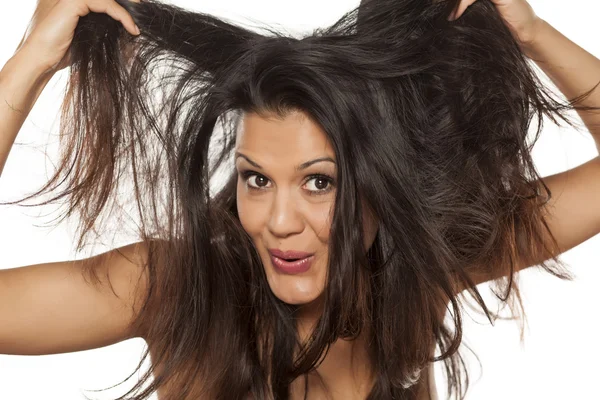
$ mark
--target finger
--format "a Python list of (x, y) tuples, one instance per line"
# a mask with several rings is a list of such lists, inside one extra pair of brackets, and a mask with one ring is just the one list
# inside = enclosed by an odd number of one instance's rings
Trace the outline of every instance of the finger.
[(452, 14), (451, 20), (455, 20), (459, 18), (460, 18), (467, 8), (471, 5), (477, 1), (478, 0), (464, 0), (459, 3), (458, 9), (457, 7), (456, 11)]
[(139, 30), (133, 19), (129, 13), (120, 5), (116, 1), (112, 0), (97, 0), (89, 2), (88, 6), (91, 11), (99, 13), (106, 13), (114, 19), (122, 23), (126, 30), (133, 35), (139, 35)]

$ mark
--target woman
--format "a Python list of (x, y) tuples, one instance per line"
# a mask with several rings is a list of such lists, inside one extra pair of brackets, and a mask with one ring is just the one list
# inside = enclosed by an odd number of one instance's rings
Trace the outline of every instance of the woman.
[[(139, 242), (89, 259), (0, 271), (4, 300), (12, 303), (41, 280), (48, 289), (34, 291), (35, 300), (3, 312), (7, 328), (0, 328), (0, 354), (45, 354), (94, 348), (136, 336), (146, 339), (154, 366), (137, 385), (140, 400), (158, 389), (161, 399), (242, 398), (435, 399), (431, 362), (443, 359), (448, 377), (448, 392), (462, 398), (468, 386), (460, 367), (461, 322), (458, 295), (467, 289), (490, 319), (494, 318), (474, 286), (490, 279), (506, 284), (498, 297), (508, 303), (520, 295), (512, 274), (537, 263), (558, 277), (568, 278), (557, 255), (598, 233), (600, 214), (593, 201), (600, 172), (598, 158), (571, 171), (569, 186), (563, 173), (542, 179), (537, 175), (526, 139), (530, 119), (544, 115), (571, 123), (564, 112), (575, 107), (592, 133), (599, 100), (595, 88), (599, 63), (538, 18), (524, 0), (484, 2), (386, 0), (367, 2), (332, 25), (298, 41), (275, 32), (257, 33), (206, 15), (151, 1), (74, 0), (40, 2), (30, 31), (0, 74), (0, 94), (11, 107), (0, 109), (0, 166), (4, 163), (27, 112), (49, 79), (57, 71), (70, 65), (70, 81), (63, 108), (64, 152), (56, 175), (34, 196), (68, 186), (50, 200), (69, 199), (66, 216), (79, 215), (79, 249), (91, 231), (97, 231), (118, 192), (133, 193), (140, 220)], [(531, 70), (524, 55), (552, 61), (547, 70), (571, 100), (567, 105), (553, 98)], [(65, 314), (64, 320), (38, 318), (39, 338), (23, 318), (49, 299)], [(575, 83), (558, 68), (566, 54), (588, 74)], [(449, 302), (455, 328), (442, 323)], [(580, 212), (576, 226), (564, 210)], [(155, 379), (150, 387), (140, 390), (152, 372)], [(218, 174), (225, 174), (224, 184), (214, 186)], [(82, 273), (68, 274), (76, 266)]]

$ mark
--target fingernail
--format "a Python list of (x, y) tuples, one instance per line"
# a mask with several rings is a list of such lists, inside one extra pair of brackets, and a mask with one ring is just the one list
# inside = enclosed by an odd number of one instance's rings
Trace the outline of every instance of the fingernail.
[(136, 24), (135, 27), (135, 31), (138, 36), (141, 32), (138, 26)]

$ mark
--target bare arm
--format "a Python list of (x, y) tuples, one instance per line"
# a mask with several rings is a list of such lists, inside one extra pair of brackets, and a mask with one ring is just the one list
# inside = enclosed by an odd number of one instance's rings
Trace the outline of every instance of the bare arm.
[[(554, 83), (567, 99), (572, 99), (590, 90), (600, 82), (600, 60), (570, 40), (544, 20), (540, 20), (534, 38), (524, 46), (525, 54), (535, 62)], [(578, 110), (578, 114), (596, 142), (596, 147), (600, 150), (600, 111), (584, 111)], [(600, 107), (600, 87), (598, 87), (580, 105)]]
[[(69, 64), (68, 52), (79, 18), (92, 12), (109, 14), (113, 19), (122, 22), (124, 27), (134, 36), (140, 33), (131, 16), (124, 8), (113, 0), (78, 0), (74, 1), (38, 0), (37, 6), (27, 31), (19, 44), (16, 52), (0, 72), (0, 176), (15, 139), (22, 125), (43, 89), (56, 71), (66, 68)], [(141, 0), (129, 0), (137, 4)]]
[[(567, 171), (543, 178), (554, 196), (546, 206), (549, 226), (558, 242), (560, 250), (564, 252), (600, 233), (600, 210), (598, 206), (600, 199), (600, 158), (596, 157), (586, 163)], [(566, 98), (572, 99), (588, 91), (600, 82), (600, 60), (570, 40), (544, 20), (540, 20), (531, 39), (524, 46), (525, 54), (533, 60), (551, 79)], [(600, 110), (592, 111), (577, 110), (579, 115), (595, 141), (597, 147), (600, 151)], [(581, 104), (587, 106), (600, 107), (600, 87), (597, 87)], [(522, 260), (521, 268), (537, 264), (549, 258), (548, 254), (533, 255), (533, 260)]]
[[(146, 295), (146, 282), (144, 276), (146, 257), (146, 247), (141, 244), (132, 244), (92, 257), (94, 268), (100, 277), (106, 277), (100, 288), (87, 282), (82, 273), (81, 260), (56, 262), (0, 270), (0, 354), (37, 355), (63, 353), (101, 347), (134, 337), (141, 337), (144, 333), (133, 331), (130, 325)], [(20, 52), (11, 58), (0, 73), (0, 168), (4, 165), (14, 141), (23, 123), (51, 76), (34, 67), (28, 61), (30, 55)]]
[[(0, 270), (0, 354), (50, 354), (76, 351), (108, 345), (131, 337), (142, 336), (144, 332), (134, 329), (132, 323), (146, 297), (146, 275), (147, 245), (140, 243), (126, 246), (103, 253), (86, 260), (55, 262)], [(38, 0), (31, 23), (16, 52), (0, 72), (0, 174), (17, 134), (43, 89), (55, 72), (69, 66), (69, 49), (80, 17), (92, 12), (105, 13), (121, 23), (132, 34), (139, 34), (131, 15), (120, 5), (113, 0)], [(101, 281), (99, 285), (84, 276), (83, 261), (87, 261)]]
[(24, 48), (12, 57), (0, 71), (0, 177), (12, 146), (24, 122), (36, 101), (52, 75), (45, 72), (35, 64), (26, 62), (28, 48)]
[[(545, 207), (548, 226), (557, 240), (560, 253), (566, 252), (600, 233), (600, 160), (600, 156), (595, 158), (569, 170), (542, 178), (552, 193), (552, 198)], [(551, 79), (567, 98), (574, 98), (591, 89), (600, 81), (600, 60), (571, 41), (545, 21), (541, 21), (537, 26), (535, 33), (525, 45), (524, 50)], [(596, 146), (600, 151), (600, 111), (579, 111), (579, 115), (596, 142)], [(516, 271), (537, 265), (551, 257), (541, 250), (536, 254), (525, 254), (517, 263)], [(485, 272), (477, 267), (471, 276), (475, 284), (500, 278), (503, 271)], [(582, 105), (600, 107), (600, 88), (596, 88)], [(458, 292), (464, 290), (465, 286), (460, 286)]]
[(85, 281), (81, 268), (81, 261), (54, 262), (0, 270), (0, 354), (27, 355), (39, 355), (64, 353), (102, 347), (135, 337), (144, 337), (142, 332), (133, 331), (131, 323), (138, 313), (147, 293), (147, 281), (144, 267), (147, 261), (147, 247), (140, 242), (121, 247), (92, 257), (97, 275), (103, 279), (101, 286)]
[[(600, 233), (600, 181), (600, 157), (596, 157), (586, 162), (566, 171), (542, 178), (552, 193), (552, 198), (544, 207), (549, 229), (556, 238), (561, 254), (575, 247)], [(515, 272), (537, 265), (549, 259), (552, 255), (545, 253), (543, 249), (539, 249), (536, 254), (524, 254), (517, 262), (515, 266)], [(503, 277), (504, 270), (488, 272), (485, 268), (476, 268), (469, 274), (475, 285)], [(455, 294), (468, 288), (460, 284)], [(546, 241), (550, 247), (550, 239), (546, 237)], [(544, 189), (540, 185), (540, 191), (544, 194)]]

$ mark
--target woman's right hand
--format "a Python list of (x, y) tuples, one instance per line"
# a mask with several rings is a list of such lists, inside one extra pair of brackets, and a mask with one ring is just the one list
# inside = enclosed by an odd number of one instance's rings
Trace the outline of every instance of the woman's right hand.
[[(17, 52), (26, 47), (31, 55), (30, 62), (35, 63), (45, 72), (54, 73), (70, 65), (69, 50), (79, 18), (92, 12), (101, 13), (106, 13), (114, 19), (121, 22), (127, 31), (134, 35), (138, 35), (139, 31), (130, 14), (114, 0), (38, 0), (35, 12), (19, 46)], [(138, 3), (142, 0), (129, 0)]]

